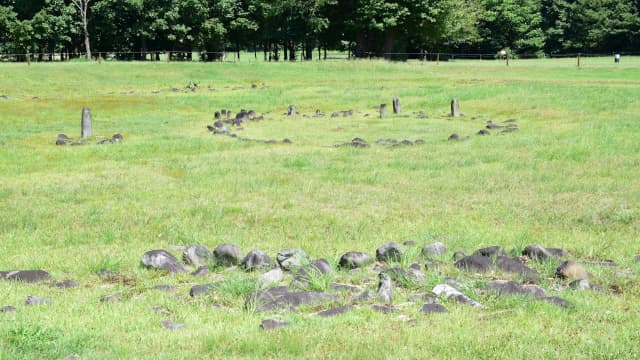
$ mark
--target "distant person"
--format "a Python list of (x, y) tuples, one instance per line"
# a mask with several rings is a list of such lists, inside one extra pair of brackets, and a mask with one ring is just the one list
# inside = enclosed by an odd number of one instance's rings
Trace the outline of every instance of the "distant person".
[(620, 54), (615, 54), (614, 57), (614, 61), (617, 65), (620, 61)]

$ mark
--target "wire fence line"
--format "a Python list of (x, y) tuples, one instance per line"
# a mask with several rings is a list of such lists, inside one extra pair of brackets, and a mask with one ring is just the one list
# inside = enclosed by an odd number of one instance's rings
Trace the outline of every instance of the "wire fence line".
[[(573, 58), (579, 59), (583, 58), (606, 57), (612, 57), (617, 54), (621, 56), (640, 56), (640, 52), (598, 53), (572, 53), (552, 54), (530, 53), (516, 54), (502, 53), (463, 53), (441, 52), (406, 52), (372, 53), (363, 53), (357, 56), (349, 52), (318, 52), (317, 56), (311, 58), (303, 56), (302, 52), (288, 60), (284, 60), (271, 53), (257, 52), (250, 52), (220, 51), (216, 52), (204, 51), (105, 51), (101, 52), (94, 52), (96, 61), (108, 61), (197, 62), (260, 62), (296, 61), (384, 59), (394, 61), (416, 60), (423, 61), (488, 60), (507, 60), (536, 59)], [(35, 62), (62, 62), (85, 58), (87, 53), (79, 52), (40, 52), (38, 53), (0, 53), (0, 62), (30, 63)]]

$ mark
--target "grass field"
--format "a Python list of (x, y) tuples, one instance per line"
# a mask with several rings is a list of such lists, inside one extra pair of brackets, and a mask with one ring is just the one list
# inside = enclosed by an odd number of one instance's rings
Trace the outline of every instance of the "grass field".
[[(45, 269), (57, 280), (75, 279), (81, 286), (63, 291), (45, 284), (22, 284), (0, 280), (0, 306), (13, 305), (18, 311), (0, 314), (0, 359), (63, 358), (73, 353), (87, 359), (146, 358), (640, 358), (640, 264), (633, 260), (640, 250), (640, 58), (626, 58), (617, 66), (604, 59), (584, 59), (578, 69), (574, 59), (513, 61), (508, 68), (502, 62), (392, 63), (377, 61), (286, 63), (120, 63), (0, 64), (0, 115), (0, 270)], [(246, 251), (258, 248), (274, 256), (281, 249), (301, 247), (314, 258), (326, 257), (334, 266), (343, 253), (353, 250), (371, 253), (383, 242), (414, 240), (419, 247), (408, 250), (417, 260), (421, 245), (440, 240), (448, 246), (439, 271), (426, 270), (427, 282), (416, 291), (427, 292), (450, 276), (469, 286), (466, 293), (485, 305), (480, 309), (444, 301), (450, 313), (437, 316), (420, 315), (420, 304), (404, 305), (408, 291), (400, 289), (394, 300), (401, 310), (394, 314), (380, 314), (364, 306), (342, 316), (323, 320), (303, 312), (278, 314), (292, 326), (269, 333), (258, 328), (261, 320), (270, 316), (240, 309), (254, 275), (215, 269), (207, 279), (165, 274), (140, 267), (140, 257), (147, 250), (199, 243), (211, 248), (230, 241)], [(619, 267), (589, 266), (593, 282), (604, 286), (605, 292), (557, 290), (567, 282), (552, 278), (557, 262), (534, 264), (548, 292), (573, 302), (571, 310), (521, 297), (505, 298), (476, 290), (488, 279), (503, 278), (504, 274), (473, 275), (455, 268), (450, 254), (497, 244), (517, 254), (528, 244), (566, 248), (576, 261), (614, 260)], [(265, 122), (249, 122), (237, 135), (254, 139), (291, 139), (292, 144), (265, 144), (212, 135), (205, 127), (213, 122), (213, 112), (221, 108), (265, 112)], [(84, 146), (54, 146), (58, 132), (79, 138), (82, 106), (92, 108), (95, 140)], [(224, 278), (230, 291), (189, 299), (189, 286)], [(520, 131), (502, 135), (476, 136), (489, 119), (500, 123), (516, 118)], [(378, 118), (378, 107), (395, 96), (401, 98), (402, 115)], [(125, 274), (132, 282), (104, 283), (95, 273), (102, 268)], [(377, 139), (424, 140), (424, 145), (390, 147), (375, 144)], [(334, 146), (358, 136), (372, 144), (366, 150)], [(465, 118), (447, 118), (451, 98), (459, 97)], [(326, 114), (353, 108), (355, 116), (311, 118), (317, 108)], [(22, 305), (27, 295), (45, 296), (51, 304), (29, 307)], [(92, 145), (116, 132), (125, 136), (121, 144)], [(169, 331), (159, 324), (166, 318), (186, 325), (181, 331)], [(178, 285), (174, 294), (148, 290), (157, 283)], [(100, 303), (101, 296), (123, 292), (120, 302)], [(148, 310), (154, 306), (164, 306), (173, 313), (167, 317)], [(452, 132), (471, 137), (466, 141), (446, 141)], [(300, 116), (284, 116), (288, 105), (295, 104)], [(182, 91), (191, 82), (199, 83), (197, 92)]]

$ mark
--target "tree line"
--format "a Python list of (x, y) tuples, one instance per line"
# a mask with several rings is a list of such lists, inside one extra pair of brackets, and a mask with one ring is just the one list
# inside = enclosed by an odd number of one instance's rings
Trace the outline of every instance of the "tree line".
[(312, 59), (315, 50), (326, 55), (327, 50), (345, 50), (358, 57), (375, 56), (391, 57), (393, 53), (457, 52), (496, 53), (504, 49), (517, 54), (599, 53), (639, 51), (640, 45), (640, 0), (293, 0), (0, 0), (0, 53), (32, 53), (36, 54), (65, 53), (118, 52), (120, 57), (143, 58), (142, 52), (157, 53), (168, 50), (189, 59), (193, 51), (201, 51), (206, 60), (216, 60), (225, 52), (254, 51), (271, 60)]

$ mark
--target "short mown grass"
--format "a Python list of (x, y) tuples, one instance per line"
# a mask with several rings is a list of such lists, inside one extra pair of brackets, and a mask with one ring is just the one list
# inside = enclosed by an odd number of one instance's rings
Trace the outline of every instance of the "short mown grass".
[[(610, 59), (584, 59), (579, 69), (571, 59), (498, 62), (391, 63), (380, 61), (344, 61), (297, 63), (132, 63), (0, 64), (0, 107), (0, 270), (44, 268), (57, 280), (75, 279), (81, 286), (64, 291), (47, 286), (0, 282), (0, 306), (16, 305), (18, 312), (0, 314), (0, 358), (62, 358), (74, 353), (86, 358), (509, 358), (640, 358), (639, 266), (633, 259), (640, 251), (640, 125), (640, 59), (628, 57), (616, 67)], [(273, 256), (281, 249), (301, 247), (314, 258), (324, 257), (334, 264), (346, 250), (372, 253), (383, 242), (408, 240), (421, 245), (438, 240), (445, 243), (449, 251), (438, 270), (428, 270), (423, 293), (450, 276), (470, 286), (465, 292), (486, 305), (480, 310), (446, 302), (449, 313), (443, 316), (423, 316), (417, 303), (401, 310), (416, 321), (410, 322), (363, 307), (337, 318), (320, 319), (290, 312), (279, 315), (293, 325), (275, 332), (262, 332), (257, 325), (266, 316), (242, 309), (245, 294), (255, 289), (255, 276), (218, 270), (204, 281), (185, 275), (172, 277), (140, 268), (139, 261), (144, 251), (198, 243), (212, 248), (221, 243), (235, 243), (246, 252), (257, 247)], [(620, 267), (589, 267), (595, 282), (617, 291), (555, 293), (554, 263), (535, 264), (548, 291), (577, 304), (569, 310), (524, 298), (502, 299), (473, 290), (471, 285), (505, 275), (489, 274), (477, 279), (452, 267), (452, 251), (472, 252), (478, 248), (497, 244), (517, 253), (530, 243), (566, 248), (576, 260), (615, 260)], [(291, 138), (293, 144), (267, 144), (214, 136), (206, 130), (216, 109), (244, 109), (265, 113), (265, 122), (248, 123), (237, 136), (263, 140)], [(96, 140), (121, 132), (123, 144), (55, 147), (58, 132), (78, 138), (82, 106), (92, 108)], [(504, 135), (475, 136), (489, 119), (499, 123), (516, 118), (521, 130)], [(188, 286), (223, 279), (222, 289), (200, 299), (189, 299)], [(401, 99), (402, 115), (378, 118), (378, 106), (397, 96)], [(102, 268), (125, 274), (130, 282), (103, 282), (95, 273)], [(424, 145), (389, 147), (374, 144), (377, 139), (424, 140)], [(446, 117), (452, 97), (459, 97), (465, 118)], [(28, 294), (50, 298), (50, 305), (31, 307), (21, 305)], [(356, 137), (369, 141), (371, 148), (334, 147)], [(170, 332), (159, 325), (163, 318), (186, 324), (183, 330)], [(125, 295), (120, 303), (100, 303), (99, 297), (121, 291)], [(158, 284), (176, 284), (178, 291), (165, 293), (148, 289)], [(291, 118), (284, 115), (289, 104), (295, 104), (302, 115)], [(330, 118), (332, 111), (354, 109), (354, 116)], [(329, 280), (318, 276), (312, 288), (325, 290)], [(468, 141), (447, 142), (451, 132), (470, 137)], [(152, 306), (168, 307), (170, 316), (149, 311)], [(404, 268), (419, 257), (419, 250), (400, 263)], [(196, 92), (182, 91), (192, 80), (200, 85)], [(408, 291), (399, 290), (394, 302), (403, 303)], [(317, 108), (327, 116), (310, 118)]]

